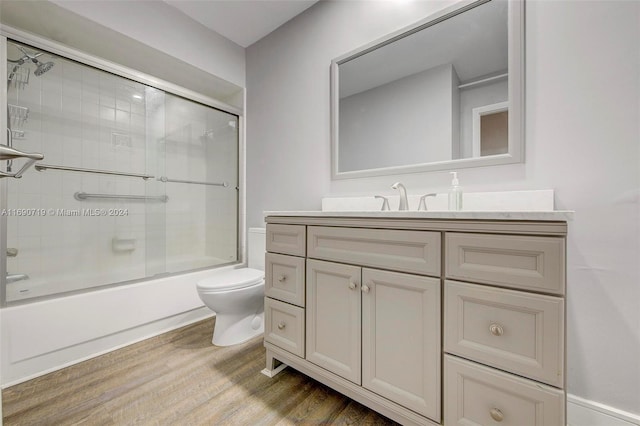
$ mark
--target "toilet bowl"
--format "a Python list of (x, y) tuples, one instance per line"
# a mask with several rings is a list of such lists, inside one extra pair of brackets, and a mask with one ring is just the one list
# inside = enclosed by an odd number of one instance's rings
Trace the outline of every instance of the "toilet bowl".
[(264, 275), (263, 271), (250, 268), (242, 268), (218, 272), (214, 275), (202, 280), (197, 283), (197, 289), (200, 297), (206, 306), (216, 313), (216, 320), (213, 334), (212, 343), (217, 346), (228, 346), (244, 342), (263, 333), (264, 329)]
[(248, 234), (248, 267), (235, 269), (219, 270), (213, 270), (209, 276), (197, 282), (197, 291), (204, 304), (216, 314), (216, 319), (213, 334), (212, 343), (217, 346), (228, 346), (242, 343), (263, 333), (264, 329), (264, 271), (265, 235), (265, 228), (250, 228)]

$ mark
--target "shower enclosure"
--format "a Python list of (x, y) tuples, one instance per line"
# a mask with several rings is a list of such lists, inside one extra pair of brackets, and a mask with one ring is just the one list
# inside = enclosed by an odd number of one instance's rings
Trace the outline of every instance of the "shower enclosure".
[[(0, 277), (2, 303), (8, 304), (176, 273), (238, 262), (238, 207), (239, 119), (238, 115), (128, 79), (22, 43), (6, 40), (6, 64), (7, 137), (0, 160), (0, 213), (2, 262), (6, 262), (6, 271)], [(31, 155), (26, 157), (8, 155), (9, 149)]]

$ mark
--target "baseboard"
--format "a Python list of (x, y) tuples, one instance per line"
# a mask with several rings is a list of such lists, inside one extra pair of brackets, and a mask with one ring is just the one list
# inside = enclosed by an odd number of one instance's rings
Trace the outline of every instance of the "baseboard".
[(567, 397), (567, 422), (569, 426), (640, 426), (640, 416), (627, 412), (596, 402), (588, 400), (569, 394)]

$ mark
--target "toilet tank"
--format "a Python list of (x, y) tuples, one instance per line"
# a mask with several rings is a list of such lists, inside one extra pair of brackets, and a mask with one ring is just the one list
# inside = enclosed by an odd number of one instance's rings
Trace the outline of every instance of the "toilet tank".
[(265, 267), (266, 235), (266, 228), (248, 228), (248, 267), (264, 271)]

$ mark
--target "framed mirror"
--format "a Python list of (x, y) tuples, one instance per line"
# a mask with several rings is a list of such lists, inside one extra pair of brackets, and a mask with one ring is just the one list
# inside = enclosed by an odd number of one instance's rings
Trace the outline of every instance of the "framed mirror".
[(459, 2), (417, 23), (333, 60), (331, 66), (332, 179), (342, 179), (515, 163), (524, 161), (524, 0), (479, 0)]

